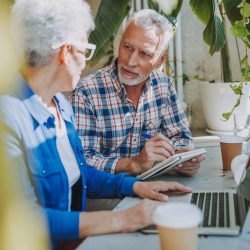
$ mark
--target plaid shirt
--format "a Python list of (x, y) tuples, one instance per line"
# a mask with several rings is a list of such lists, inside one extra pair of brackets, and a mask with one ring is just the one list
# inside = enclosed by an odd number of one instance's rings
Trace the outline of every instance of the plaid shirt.
[(118, 77), (116, 64), (115, 63), (100, 70), (81, 80), (72, 95), (71, 100), (76, 120), (77, 130), (85, 150), (85, 154), (88, 164), (102, 170), (114, 173), (117, 161), (123, 157), (132, 157), (138, 155), (143, 147), (147, 139), (141, 136), (142, 132), (153, 135), (160, 132), (173, 141), (176, 150), (180, 147), (187, 146), (192, 147), (192, 139), (185, 114), (182, 108), (172, 81), (164, 75), (157, 72), (152, 72), (142, 92), (137, 109), (126, 96), (126, 90), (124, 85), (119, 81)]

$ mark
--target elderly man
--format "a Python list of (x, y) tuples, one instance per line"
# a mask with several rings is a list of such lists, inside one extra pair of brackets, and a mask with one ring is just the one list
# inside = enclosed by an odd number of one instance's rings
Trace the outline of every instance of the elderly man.
[[(138, 11), (129, 20), (120, 40), (118, 59), (112, 64), (94, 73), (80, 81), (71, 98), (79, 135), (86, 152), (87, 163), (99, 169), (114, 173), (126, 172), (131, 175), (136, 175), (145, 171), (152, 167), (155, 162), (162, 161), (179, 151), (192, 148), (192, 139), (186, 118), (179, 101), (172, 81), (163, 74), (156, 71), (166, 60), (166, 50), (173, 35), (173, 28), (169, 21), (155, 11), (147, 9)], [(200, 161), (205, 158), (201, 156), (177, 166), (175, 170), (186, 175), (193, 175), (199, 169)]]

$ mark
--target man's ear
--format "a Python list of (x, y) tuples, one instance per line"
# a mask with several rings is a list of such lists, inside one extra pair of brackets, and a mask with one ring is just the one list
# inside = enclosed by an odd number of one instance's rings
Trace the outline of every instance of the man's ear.
[(71, 48), (71, 46), (67, 45), (63, 45), (60, 49), (59, 53), (58, 54), (59, 64), (65, 64), (67, 65), (68, 63), (69, 51)]
[(158, 60), (158, 62), (156, 64), (156, 68), (158, 68), (166, 61), (167, 57), (166, 53), (164, 53)]

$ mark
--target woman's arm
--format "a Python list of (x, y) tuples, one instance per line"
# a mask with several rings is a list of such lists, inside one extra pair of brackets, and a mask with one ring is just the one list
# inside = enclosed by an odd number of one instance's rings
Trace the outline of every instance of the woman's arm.
[(152, 215), (155, 208), (162, 202), (148, 200), (146, 199), (140, 202), (136, 205), (130, 208), (120, 211), (108, 211), (94, 212), (82, 213), (80, 214), (79, 237), (82, 238), (93, 235), (105, 234), (109, 233), (128, 232), (132, 232), (152, 224)]

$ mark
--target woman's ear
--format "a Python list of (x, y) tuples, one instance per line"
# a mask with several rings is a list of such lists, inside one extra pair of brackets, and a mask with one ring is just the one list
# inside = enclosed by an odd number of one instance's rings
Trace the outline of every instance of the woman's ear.
[(164, 53), (158, 60), (158, 62), (156, 64), (156, 68), (158, 68), (166, 61), (167, 57), (166, 53)]
[(67, 65), (68, 63), (69, 51), (71, 48), (71, 46), (69, 45), (64, 45), (60, 48), (58, 56), (59, 62), (59, 64), (65, 64)]

